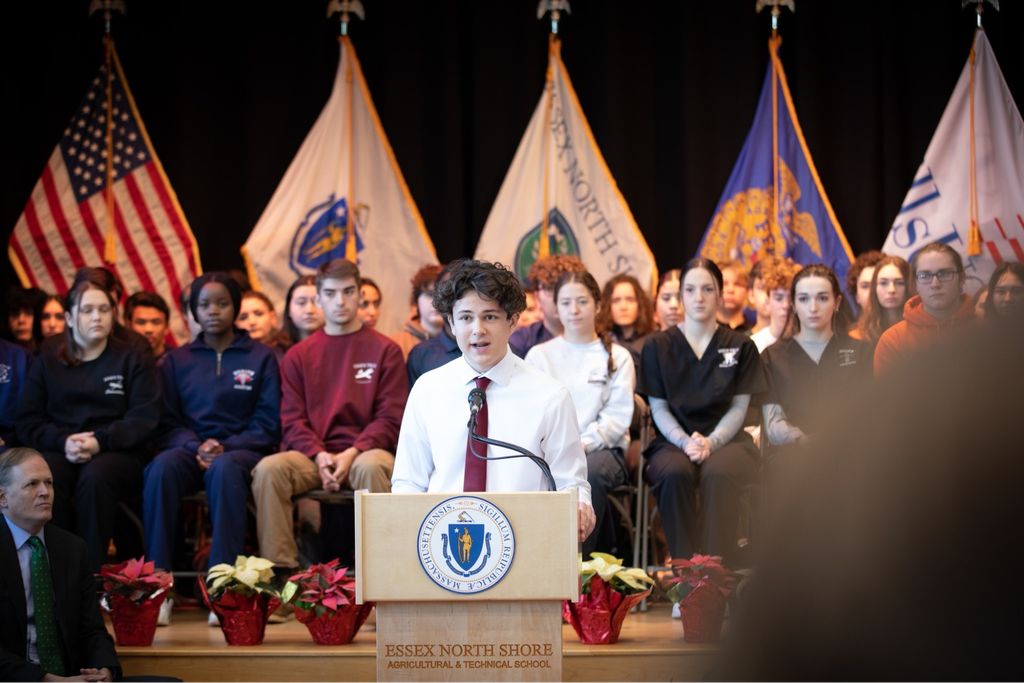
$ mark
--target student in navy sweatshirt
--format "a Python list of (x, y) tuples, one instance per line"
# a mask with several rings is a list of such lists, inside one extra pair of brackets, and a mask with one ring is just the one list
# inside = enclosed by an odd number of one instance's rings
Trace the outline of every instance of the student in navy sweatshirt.
[(67, 296), (65, 341), (56, 351), (41, 355), (29, 370), (16, 417), (17, 434), (22, 444), (41, 452), (55, 479), (52, 524), (73, 532), (72, 501), (77, 515), (77, 532), (87, 543), (91, 571), (97, 572), (107, 559), (107, 550), (114, 528), (118, 502), (140, 491), (145, 454), (144, 445), (158, 426), (160, 410), (159, 383), (152, 362), (137, 350), (110, 337), (114, 326), (115, 299), (96, 269), (80, 269)]
[(157, 444), (163, 449), (145, 469), (144, 510), (147, 559), (164, 569), (172, 569), (174, 534), (183, 496), (206, 488), (213, 528), (209, 565), (234, 562), (236, 556), (243, 553), (247, 521), (245, 511), (251, 483), (251, 472), (263, 456), (276, 451), (280, 441), (280, 384), (278, 364), (273, 351), (233, 326), (241, 305), (242, 294), (236, 281), (224, 272), (211, 272), (198, 277), (191, 287), (190, 309), (203, 330), (194, 342), (167, 353), (160, 369), (163, 391), (163, 407)]
[(15, 416), (22, 389), (25, 384), (26, 376), (33, 359), (31, 353), (17, 344), (0, 338), (0, 452), (19, 445), (15, 429)]

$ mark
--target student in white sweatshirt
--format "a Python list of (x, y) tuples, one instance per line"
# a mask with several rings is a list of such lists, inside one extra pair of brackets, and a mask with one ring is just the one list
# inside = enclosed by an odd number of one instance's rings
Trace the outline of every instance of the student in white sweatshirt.
[(596, 329), (596, 321), (601, 299), (600, 290), (593, 276), (586, 272), (567, 272), (559, 279), (554, 290), (554, 297), (563, 332), (560, 336), (531, 348), (525, 360), (562, 383), (569, 392), (576, 410), (582, 444), (587, 455), (588, 475), (596, 520), (596, 530), (583, 544), (584, 558), (607, 542), (601, 535), (607, 504), (607, 491), (629, 481), (625, 453), (630, 441), (629, 431), (634, 409), (635, 370), (631, 354), (623, 347), (612, 343), (609, 331)]

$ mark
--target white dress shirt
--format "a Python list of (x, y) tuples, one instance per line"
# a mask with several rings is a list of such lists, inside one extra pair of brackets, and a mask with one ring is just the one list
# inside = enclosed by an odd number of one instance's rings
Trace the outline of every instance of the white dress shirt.
[[(392, 493), (463, 492), (469, 412), (468, 396), (479, 375), (492, 380), (486, 391), (488, 411), (488, 437), (517, 445), (548, 461), (557, 490), (579, 489), (579, 500), (591, 505), (591, 494), (587, 476), (587, 466), (574, 406), (566, 387), (516, 356), (508, 349), (502, 360), (482, 376), (461, 357), (421, 376), (410, 393), (401, 428), (392, 479)], [(546, 491), (547, 481), (539, 467), (527, 458), (487, 462), (487, 492)], [(487, 457), (513, 455), (512, 451), (487, 445)], [(483, 454), (484, 444), (476, 443), (477, 452)]]
[[(32, 548), (28, 541), (33, 535), (16, 525), (5, 516), (3, 516), (12, 534), (19, 562), (25, 595), (27, 619), (26, 638), (26, 645), (27, 661), (39, 665), (39, 660), (35, 635), (34, 612), (34, 602), (31, 590), (31, 573), (30, 563), (32, 552)], [(44, 530), (36, 534), (42, 543), (45, 552), (46, 546)]]
[(630, 441), (629, 431), (634, 409), (635, 372), (631, 353), (617, 344), (612, 344), (611, 353), (616, 369), (609, 378), (608, 353), (600, 339), (585, 344), (573, 344), (561, 336), (533, 347), (526, 355), (526, 361), (562, 383), (568, 390), (577, 412), (577, 421), (581, 428), (581, 438), (587, 453), (614, 448), (627, 449)]

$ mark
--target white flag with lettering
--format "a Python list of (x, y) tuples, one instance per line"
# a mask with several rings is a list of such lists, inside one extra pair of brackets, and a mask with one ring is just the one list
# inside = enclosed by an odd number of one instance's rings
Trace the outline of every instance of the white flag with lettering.
[[(559, 42), (553, 39), (549, 54), (548, 83), (517, 150), (486, 223), (474, 258), (501, 262), (512, 267), (522, 280), (531, 266), (540, 256), (562, 254), (579, 256), (600, 285), (618, 273), (630, 273), (649, 289), (657, 275), (655, 262), (630, 210), (604, 160), (581, 108), (560, 55)], [(546, 240), (539, 239), (546, 227)]]
[(437, 262), (436, 253), (382, 127), (350, 40), (342, 38), (339, 64), (331, 96), (299, 150), (243, 248), (251, 280), (270, 297), (281, 316), (287, 289), (301, 275), (312, 274), (320, 264), (336, 257), (356, 261), (362, 274), (379, 284), (384, 302), (376, 329), (389, 336), (400, 329), (409, 314), (410, 279), (421, 266)]
[(995, 267), (1004, 260), (1024, 261), (1024, 122), (1007, 86), (984, 31), (977, 30), (974, 43), (974, 123), (978, 216), (981, 239), (981, 255), (968, 258), (967, 249), (971, 222), (970, 202), (971, 61), (966, 64), (899, 213), (883, 247), (883, 252), (911, 259), (918, 250), (930, 242), (943, 241), (957, 250), (963, 258), (968, 277), (967, 290), (973, 295), (987, 283)]

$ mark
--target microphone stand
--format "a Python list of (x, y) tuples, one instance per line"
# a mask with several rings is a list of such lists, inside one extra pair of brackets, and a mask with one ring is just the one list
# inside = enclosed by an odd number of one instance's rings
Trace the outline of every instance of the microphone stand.
[(547, 480), (550, 491), (557, 491), (551, 472), (549, 464), (542, 458), (519, 446), (498, 440), (480, 436), (475, 433), (477, 425), (477, 413), (472, 411), (469, 424), (471, 440), (477, 442), (504, 448), (514, 451), (518, 455), (488, 457), (477, 453), (475, 448), (471, 447), (471, 453), (476, 457), (483, 460), (493, 461), (527, 457), (540, 467)]

